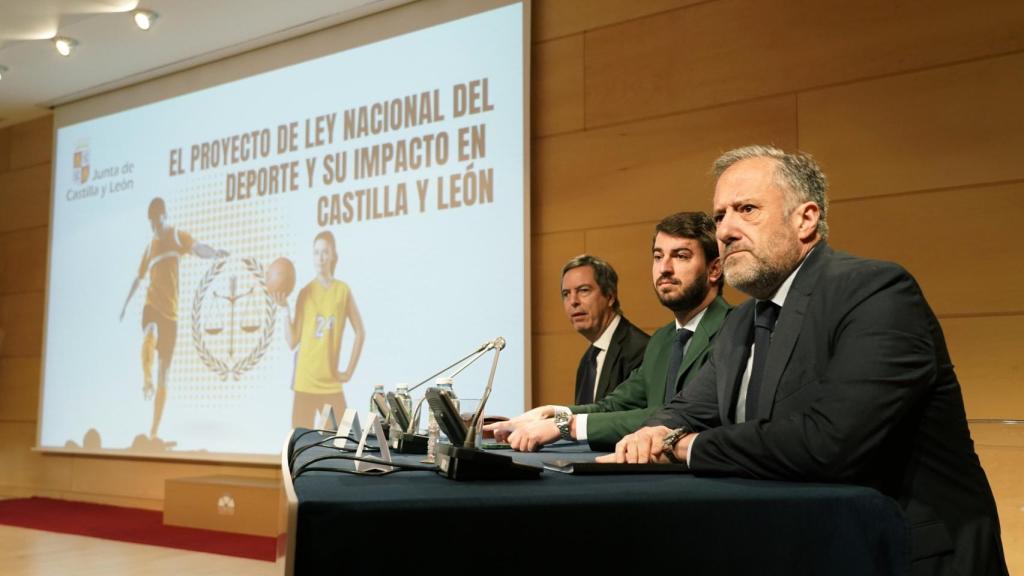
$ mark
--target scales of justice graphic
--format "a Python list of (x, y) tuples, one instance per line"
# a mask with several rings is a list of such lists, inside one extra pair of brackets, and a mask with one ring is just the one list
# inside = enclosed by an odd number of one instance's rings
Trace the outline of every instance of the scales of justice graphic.
[[(194, 347), (204, 365), (223, 380), (232, 379), (239, 380), (243, 374), (257, 366), (267, 352), (275, 327), (275, 304), (266, 284), (266, 271), (255, 258), (240, 258), (234, 266), (242, 265), (242, 274), (233, 273), (222, 279), (233, 260), (226, 258), (213, 262), (198, 284), (193, 297), (191, 334)], [(216, 353), (223, 348), (223, 338), (227, 339), (227, 355)], [(244, 335), (259, 334), (256, 343)], [(240, 281), (248, 285), (248, 289), (240, 288)], [(227, 292), (222, 292), (224, 279), (227, 285)]]

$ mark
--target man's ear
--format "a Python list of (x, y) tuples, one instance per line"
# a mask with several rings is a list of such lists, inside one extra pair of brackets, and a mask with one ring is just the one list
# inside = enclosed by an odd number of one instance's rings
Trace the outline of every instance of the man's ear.
[(716, 285), (722, 277), (722, 269), (721, 256), (713, 260), (708, 266), (708, 280), (711, 285)]
[(805, 202), (798, 206), (795, 215), (799, 220), (797, 231), (798, 237), (801, 241), (806, 241), (814, 237), (817, 233), (817, 228), (820, 216), (820, 208), (816, 202)]

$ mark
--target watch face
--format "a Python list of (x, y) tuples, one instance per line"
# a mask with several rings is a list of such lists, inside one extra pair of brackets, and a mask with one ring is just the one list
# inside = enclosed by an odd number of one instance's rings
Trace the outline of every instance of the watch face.
[(675, 445), (680, 438), (686, 434), (686, 430), (682, 429), (674, 429), (664, 438), (663, 443), (663, 451), (672, 451)]
[(671, 451), (677, 438), (678, 438), (678, 434), (674, 431), (672, 431), (664, 438), (662, 447), (663, 451)]
[(570, 424), (570, 417), (566, 414), (560, 413), (555, 416), (555, 423), (559, 431), (561, 438), (567, 440), (571, 439)]

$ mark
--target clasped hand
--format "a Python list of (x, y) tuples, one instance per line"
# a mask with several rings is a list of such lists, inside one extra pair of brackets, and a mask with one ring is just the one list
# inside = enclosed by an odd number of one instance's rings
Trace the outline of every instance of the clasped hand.
[(537, 451), (543, 446), (559, 439), (560, 434), (552, 418), (554, 411), (553, 406), (540, 406), (509, 420), (486, 425), (483, 431), (493, 433), (496, 442), (507, 442), (512, 449), (519, 451)]
[[(642, 428), (622, 438), (616, 445), (615, 453), (599, 457), (595, 460), (600, 463), (628, 463), (632, 464), (659, 463), (670, 463), (669, 459), (663, 452), (662, 447), (664, 439), (671, 431), (668, 427), (662, 426)], [(685, 461), (688, 448), (695, 434), (688, 434), (680, 439), (674, 446), (674, 454), (678, 460)]]

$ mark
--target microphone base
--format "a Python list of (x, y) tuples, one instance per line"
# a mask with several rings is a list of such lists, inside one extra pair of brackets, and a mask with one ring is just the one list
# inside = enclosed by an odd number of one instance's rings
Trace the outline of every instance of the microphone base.
[(494, 480), (518, 480), (539, 479), (543, 468), (516, 463), (509, 456), (497, 454), (478, 449), (439, 443), (436, 447), (435, 451), (438, 470), (442, 476), (459, 481)]
[(390, 446), (395, 452), (403, 454), (427, 454), (428, 450), (428, 436), (403, 432), (396, 430), (394, 436), (391, 440)]

